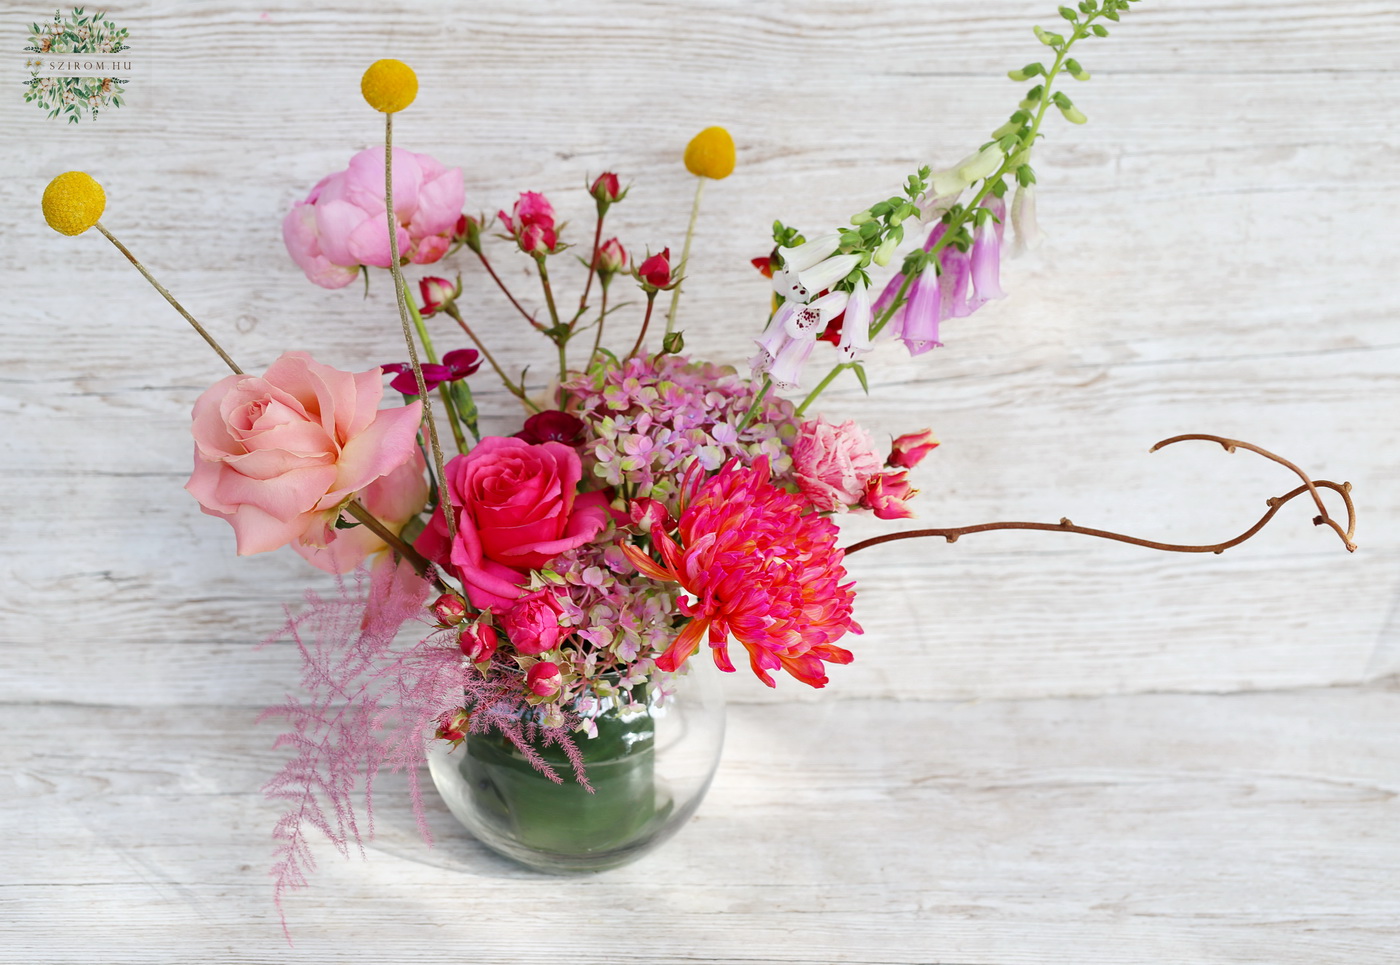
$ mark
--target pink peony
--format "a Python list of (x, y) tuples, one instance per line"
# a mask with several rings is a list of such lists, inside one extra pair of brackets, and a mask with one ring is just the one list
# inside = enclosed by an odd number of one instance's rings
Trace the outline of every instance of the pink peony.
[(860, 502), (870, 478), (881, 471), (881, 462), (868, 435), (852, 420), (833, 426), (820, 417), (815, 421), (802, 423), (792, 449), (793, 470), (797, 485), (819, 511), (832, 511), (855, 505)]
[[(283, 221), (283, 238), (290, 255), (311, 281), (326, 288), (341, 288), (354, 279), (361, 265), (388, 268), (391, 255), (385, 213), (384, 151), (369, 148), (353, 156), (347, 170), (328, 175), (315, 186), (305, 201), (296, 204)], [(448, 169), (431, 157), (395, 148), (393, 169), (395, 213), (399, 224), (398, 241), (400, 256), (420, 265), (438, 261), (447, 252), (465, 200), (461, 168)]]
[(415, 545), (426, 556), (457, 574), (474, 606), (503, 613), (525, 594), (522, 587), (530, 570), (543, 567), (559, 554), (594, 539), (608, 522), (607, 498), (602, 492), (576, 493), (582, 474), (581, 459), (572, 447), (553, 441), (532, 445), (517, 438), (485, 437), (470, 452), (453, 458), (445, 468), (446, 486), (457, 524), (457, 540), (450, 544), (441, 505)]
[(555, 591), (545, 589), (522, 598), (501, 615), (500, 622), (511, 642), (519, 653), (532, 656), (554, 649), (561, 639), (570, 635), (573, 629), (559, 626), (559, 618), (565, 610)]
[(378, 410), (383, 390), (379, 368), (353, 375), (316, 362), (303, 352), (290, 352), (275, 361), (263, 376), (231, 375), (214, 384), (194, 405), (195, 469), (186, 486), (208, 514), (226, 517), (235, 530), (239, 555), (268, 551), (297, 540), (322, 547), (337, 537), (333, 525), (345, 501), (412, 460), (417, 451), (415, 439), (420, 419), (420, 404)]

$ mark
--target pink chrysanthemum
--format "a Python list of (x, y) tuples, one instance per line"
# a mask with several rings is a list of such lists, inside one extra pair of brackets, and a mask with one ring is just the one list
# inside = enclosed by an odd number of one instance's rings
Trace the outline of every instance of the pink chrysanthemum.
[(768, 671), (779, 669), (816, 688), (827, 684), (824, 662), (845, 664), (854, 659), (852, 653), (834, 645), (847, 631), (862, 632), (852, 618), (853, 584), (845, 579), (837, 525), (812, 511), (805, 498), (772, 485), (767, 458), (761, 458), (751, 467), (743, 467), (735, 459), (702, 485), (698, 471), (693, 467), (683, 488), (678, 542), (657, 529), (650, 535), (663, 560), (659, 564), (634, 546), (623, 544), (623, 552), (643, 574), (657, 580), (678, 582), (694, 599), (681, 601), (680, 610), (692, 619), (656, 663), (661, 670), (674, 671), (696, 651), (706, 631), (715, 663), (722, 671), (733, 672), (726, 644), (731, 633), (748, 651), (753, 670), (770, 688), (776, 684)]

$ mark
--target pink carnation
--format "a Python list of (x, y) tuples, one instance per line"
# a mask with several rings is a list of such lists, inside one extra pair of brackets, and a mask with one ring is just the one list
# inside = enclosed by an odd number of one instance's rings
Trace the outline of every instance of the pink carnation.
[(820, 418), (802, 424), (792, 448), (793, 472), (799, 487), (819, 511), (833, 511), (858, 504), (865, 493), (868, 481), (882, 469), (882, 460), (875, 452), (872, 440), (853, 420), (834, 426)]
[[(347, 169), (324, 177), (303, 202), (296, 204), (283, 221), (283, 238), (290, 255), (311, 281), (326, 288), (341, 288), (355, 279), (360, 265), (388, 268), (391, 258), (385, 206), (385, 170), (383, 149), (368, 149), (353, 156)], [(438, 261), (447, 252), (464, 203), (464, 186), (461, 168), (447, 168), (430, 156), (394, 148), (393, 183), (400, 255), (419, 265)]]

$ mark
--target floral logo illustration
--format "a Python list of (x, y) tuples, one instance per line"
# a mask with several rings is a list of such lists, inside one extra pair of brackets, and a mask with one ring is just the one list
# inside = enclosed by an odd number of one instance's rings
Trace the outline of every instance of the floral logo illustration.
[(51, 118), (64, 116), (75, 125), (87, 113), (94, 121), (102, 108), (122, 106), (125, 80), (111, 75), (129, 68), (121, 59), (109, 56), (127, 50), (128, 31), (107, 19), (105, 12), (86, 14), (84, 8), (74, 8), (68, 17), (56, 10), (51, 21), (30, 24), (27, 52), (41, 56), (26, 59), (26, 65), (31, 71), (31, 78), (26, 82), (25, 102), (35, 102)]

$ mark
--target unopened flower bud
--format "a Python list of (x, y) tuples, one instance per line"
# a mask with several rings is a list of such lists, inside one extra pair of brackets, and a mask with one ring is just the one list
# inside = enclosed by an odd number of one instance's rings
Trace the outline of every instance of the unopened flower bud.
[(872, 260), (875, 265), (882, 267), (886, 266), (892, 258), (900, 240), (895, 235), (890, 235), (885, 238), (880, 245), (872, 255)]
[(619, 178), (615, 173), (606, 172), (597, 177), (590, 187), (589, 194), (600, 204), (606, 206), (621, 200), (627, 192), (621, 189)]
[(420, 293), (422, 304), (420, 310), (422, 317), (430, 317), (452, 302), (461, 293), (460, 280), (455, 283), (439, 276), (427, 276), (419, 280)]
[(430, 609), (440, 625), (445, 627), (458, 625), (466, 615), (466, 606), (464, 600), (455, 593), (444, 593), (431, 605)]
[(934, 449), (941, 445), (929, 428), (921, 431), (902, 435), (894, 440), (891, 453), (885, 465), (892, 467), (906, 469), (914, 468)]
[(596, 255), (594, 267), (604, 279), (609, 279), (614, 274), (626, 268), (627, 260), (627, 254), (623, 246), (617, 238), (611, 238), (600, 246)]
[(526, 686), (534, 694), (541, 697), (550, 697), (557, 693), (562, 685), (562, 675), (557, 664), (550, 661), (542, 661), (531, 666), (526, 675)]
[(492, 659), (498, 647), (498, 635), (492, 626), (480, 622), (463, 628), (459, 638), (459, 646), (463, 654), (474, 664), (482, 664)]
[(679, 282), (679, 278), (673, 278), (669, 247), (658, 254), (650, 256), (636, 269), (636, 275), (645, 291), (671, 290)]

